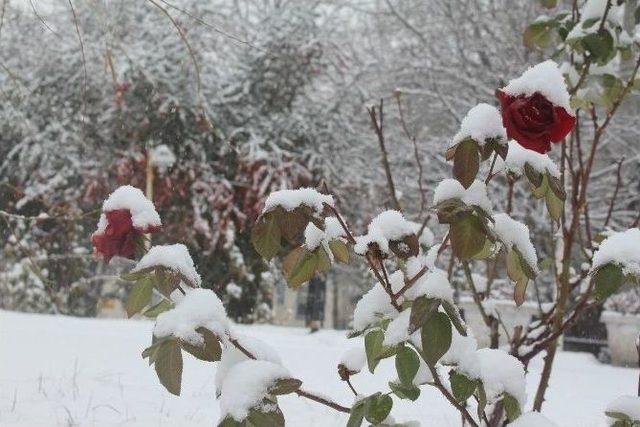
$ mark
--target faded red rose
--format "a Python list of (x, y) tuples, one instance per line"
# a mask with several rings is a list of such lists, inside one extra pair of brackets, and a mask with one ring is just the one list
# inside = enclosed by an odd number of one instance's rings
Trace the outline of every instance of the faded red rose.
[(544, 154), (551, 150), (551, 142), (556, 143), (562, 141), (567, 134), (572, 130), (575, 124), (575, 118), (562, 107), (553, 104), (548, 99), (538, 92), (530, 96), (523, 95), (513, 96), (497, 90), (496, 95), (500, 102), (503, 122), (508, 137), (515, 140), (525, 148)]
[(92, 237), (92, 243), (94, 247), (94, 253), (108, 263), (113, 256), (119, 256), (131, 259), (135, 258), (136, 244), (142, 239), (143, 234), (157, 232), (161, 228), (156, 226), (149, 226), (143, 229), (133, 226), (132, 217), (130, 211), (126, 209), (119, 209), (110, 211), (104, 213), (106, 222), (106, 226), (94, 233)]

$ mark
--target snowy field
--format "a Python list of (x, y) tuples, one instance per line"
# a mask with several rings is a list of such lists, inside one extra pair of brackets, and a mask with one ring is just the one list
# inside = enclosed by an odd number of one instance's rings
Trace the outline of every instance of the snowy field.
[[(0, 311), (0, 426), (214, 426), (218, 418), (218, 405), (214, 397), (215, 363), (200, 362), (186, 354), (182, 396), (178, 398), (167, 393), (159, 384), (154, 371), (139, 355), (149, 342), (153, 323), (144, 321), (82, 319), (22, 314)], [(638, 369), (617, 368), (600, 364), (589, 354), (561, 353), (556, 361), (544, 413), (561, 426), (606, 426), (602, 407), (621, 394), (632, 394), (637, 387)], [(303, 329), (268, 326), (238, 327), (240, 332), (260, 338), (275, 348), (292, 374), (303, 380), (305, 388), (327, 395), (344, 404), (351, 404), (352, 398), (346, 386), (339, 381), (335, 368), (343, 350), (354, 344), (340, 331), (324, 331), (310, 335)], [(396, 400), (392, 413), (398, 421), (419, 420), (423, 426), (459, 426), (459, 415), (433, 390), (423, 386), (423, 392), (417, 403)], [(318, 404), (292, 395), (279, 398), (289, 426), (342, 426), (347, 419)], [(356, 375), (353, 383), (360, 393), (371, 393), (387, 379), (395, 377), (393, 364), (385, 361), (380, 366), (385, 378), (375, 379), (367, 373)], [(530, 401), (542, 362), (537, 359), (532, 365), (528, 392)]]

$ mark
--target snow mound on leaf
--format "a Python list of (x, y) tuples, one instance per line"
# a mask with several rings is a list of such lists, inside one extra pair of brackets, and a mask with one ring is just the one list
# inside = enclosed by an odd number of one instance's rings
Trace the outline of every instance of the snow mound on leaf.
[(250, 409), (260, 404), (264, 397), (267, 395), (269, 387), (273, 385), (276, 380), (284, 378), (292, 378), (288, 370), (281, 365), (266, 361), (258, 360), (248, 360), (239, 363), (230, 369), (223, 382), (220, 401), (221, 419), (231, 416), (237, 421), (242, 421), (247, 417)]
[(389, 249), (389, 241), (396, 241), (414, 233), (414, 228), (410, 222), (406, 220), (400, 211), (393, 210), (388, 210), (381, 213), (371, 220), (368, 226), (368, 231), (366, 235), (356, 237), (356, 242), (354, 246), (354, 251), (359, 254), (364, 254), (367, 250), (369, 243), (376, 243), (382, 252), (388, 253)]
[[(222, 394), (222, 386), (228, 372), (236, 365), (244, 361), (251, 360), (246, 354), (239, 350), (231, 343), (225, 340), (225, 346), (222, 353), (221, 359), (217, 367), (214, 382), (218, 394)], [(235, 335), (234, 337), (242, 347), (250, 353), (258, 360), (262, 360), (281, 365), (282, 363), (281, 359), (273, 347), (261, 340), (256, 338), (244, 335)]]
[(469, 188), (465, 189), (459, 181), (449, 178), (441, 181), (436, 188), (434, 192), (434, 205), (449, 199), (458, 199), (468, 205), (474, 205), (479, 207), (488, 213), (492, 213), (492, 204), (487, 194), (486, 186), (483, 181), (475, 180)]
[(272, 192), (265, 202), (263, 213), (267, 212), (279, 206), (288, 211), (291, 211), (301, 206), (307, 206), (313, 209), (317, 212), (321, 212), (324, 208), (324, 203), (334, 207), (334, 200), (332, 196), (320, 193), (316, 190), (312, 188), (301, 188), (294, 190), (283, 190)]
[(365, 367), (366, 363), (366, 354), (363, 346), (354, 346), (349, 349), (342, 354), (339, 364), (343, 365), (348, 371), (353, 372), (359, 372)]
[(621, 413), (626, 415), (635, 421), (640, 421), (640, 397), (636, 396), (620, 396), (606, 406), (606, 412), (612, 412)]
[(486, 139), (492, 138), (499, 139), (503, 145), (507, 143), (507, 136), (499, 110), (495, 107), (485, 103), (481, 103), (470, 109), (461, 124), (458, 133), (453, 137), (452, 146), (467, 138), (471, 138), (481, 145), (484, 145)]
[(508, 425), (511, 427), (558, 427), (556, 423), (553, 422), (543, 415), (538, 412), (528, 412), (523, 414), (511, 423)]
[(397, 312), (391, 303), (389, 295), (383, 290), (381, 285), (376, 283), (367, 293), (363, 295), (356, 305), (353, 314), (353, 319), (352, 326), (354, 330), (361, 331), (367, 328), (367, 327), (381, 318), (387, 318), (394, 317)]
[(130, 211), (133, 226), (140, 230), (161, 227), (162, 225), (160, 217), (151, 201), (145, 196), (141, 190), (129, 185), (118, 187), (103, 203), (102, 210), (103, 211), (98, 224), (98, 234), (103, 233), (107, 225), (106, 217), (103, 212), (113, 211), (122, 209)]
[(548, 60), (531, 67), (527, 70), (519, 77), (510, 81), (505, 87), (500, 90), (505, 93), (516, 97), (520, 95), (531, 96), (537, 92), (541, 94), (552, 103), (565, 109), (569, 114), (573, 114), (570, 105), (570, 97), (562, 74), (557, 63), (552, 60)]
[(538, 272), (537, 261), (537, 256), (535, 248), (530, 239), (530, 233), (527, 225), (513, 219), (509, 215), (504, 213), (493, 215), (494, 223), (494, 231), (503, 243), (509, 248), (515, 246), (523, 256), (525, 260), (534, 271)]
[(625, 274), (640, 275), (640, 229), (634, 228), (622, 232), (618, 232), (613, 234), (602, 241), (598, 249), (593, 256), (592, 272), (604, 265), (612, 262), (616, 264), (621, 265)]
[(558, 167), (548, 155), (539, 153), (525, 148), (517, 142), (512, 140), (508, 145), (508, 152), (505, 160), (498, 158), (496, 165), (496, 171), (500, 171), (505, 170), (510, 171), (518, 175), (524, 174), (525, 163), (527, 163), (535, 170), (540, 173), (548, 172), (552, 177), (560, 178), (560, 171)]
[(409, 334), (408, 332), (411, 309), (406, 309), (390, 322), (386, 329), (383, 344), (387, 346), (393, 346), (409, 339)]
[(212, 290), (199, 288), (195, 289), (187, 288), (187, 294), (176, 304), (175, 308), (162, 313), (157, 317), (153, 335), (158, 338), (173, 336), (194, 345), (199, 346), (203, 344), (203, 337), (195, 330), (202, 326), (214, 333), (219, 337), (224, 337), (229, 328), (229, 324), (223, 304)]
[(317, 227), (316, 225), (310, 222), (306, 227), (304, 231), (304, 244), (306, 248), (310, 251), (315, 250), (319, 246), (320, 246), (325, 238), (325, 232)]
[(453, 290), (447, 276), (447, 273), (440, 269), (434, 269), (429, 271), (419, 278), (414, 285), (405, 292), (406, 298), (413, 299), (423, 296), (430, 298), (438, 299), (452, 303), (453, 303)]
[(132, 270), (132, 272), (137, 272), (148, 268), (162, 266), (180, 274), (186, 278), (191, 286), (201, 286), (201, 277), (197, 272), (193, 261), (186, 246), (182, 244), (174, 244), (172, 245), (160, 245), (151, 247), (147, 253), (142, 258)]
[(500, 398), (500, 395), (505, 392), (513, 396), (519, 402), (521, 409), (526, 402), (526, 385), (524, 367), (521, 362), (503, 350), (486, 348), (475, 351), (475, 353), (480, 371), (480, 376), (486, 391), (488, 400), (493, 401)]

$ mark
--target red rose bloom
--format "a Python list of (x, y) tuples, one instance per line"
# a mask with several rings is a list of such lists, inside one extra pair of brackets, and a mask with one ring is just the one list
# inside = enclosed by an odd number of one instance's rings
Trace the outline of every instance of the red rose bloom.
[(526, 148), (544, 154), (551, 150), (551, 142), (556, 143), (562, 141), (567, 134), (572, 130), (575, 124), (575, 117), (570, 114), (562, 107), (555, 105), (537, 91), (531, 96), (522, 95), (514, 96), (497, 89), (496, 95), (500, 102), (503, 122), (508, 137), (515, 140)]
[(131, 212), (127, 209), (117, 209), (103, 213), (98, 230), (93, 234), (92, 239), (95, 254), (103, 259), (108, 263), (112, 257), (117, 256), (125, 257), (131, 259), (135, 257), (136, 242), (142, 238), (143, 234), (159, 231), (160, 227), (150, 225), (143, 229), (134, 227), (132, 219)]

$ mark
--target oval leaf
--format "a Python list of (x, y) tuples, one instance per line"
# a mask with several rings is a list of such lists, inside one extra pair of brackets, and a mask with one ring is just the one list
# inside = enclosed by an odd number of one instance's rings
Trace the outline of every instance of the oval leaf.
[(465, 189), (470, 187), (474, 181), (479, 170), (480, 156), (477, 142), (472, 139), (467, 138), (457, 145), (453, 159), (453, 176), (462, 184)]
[(421, 330), (421, 335), (423, 351), (423, 355), (426, 362), (432, 366), (447, 352), (451, 344), (452, 338), (452, 330), (451, 323), (447, 315), (441, 312), (437, 312), (427, 320)]
[(167, 340), (160, 345), (155, 355), (155, 369), (161, 384), (171, 393), (175, 395), (180, 395), (181, 387), (181, 381), (183, 366), (183, 361), (180, 346), (176, 340)]

